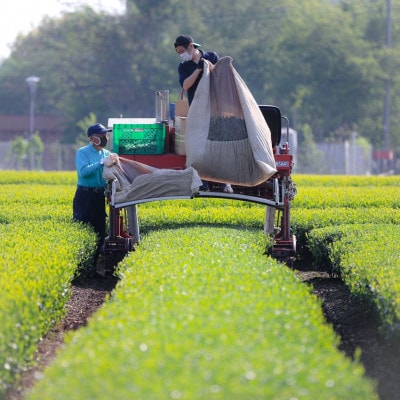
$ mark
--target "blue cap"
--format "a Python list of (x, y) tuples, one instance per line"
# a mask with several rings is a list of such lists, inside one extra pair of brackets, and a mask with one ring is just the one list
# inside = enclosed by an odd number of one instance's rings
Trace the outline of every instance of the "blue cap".
[(112, 131), (112, 129), (108, 129), (103, 126), (102, 124), (98, 123), (92, 125), (88, 128), (87, 133), (88, 137), (89, 137), (95, 134), (104, 134)]

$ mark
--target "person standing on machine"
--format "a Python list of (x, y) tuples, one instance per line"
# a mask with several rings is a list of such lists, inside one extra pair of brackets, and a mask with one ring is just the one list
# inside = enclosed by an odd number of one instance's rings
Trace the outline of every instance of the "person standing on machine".
[(76, 154), (75, 163), (78, 178), (77, 187), (73, 201), (73, 220), (89, 224), (93, 228), (97, 235), (97, 247), (96, 260), (106, 235), (106, 221), (105, 192), (106, 182), (102, 176), (103, 170), (103, 165), (107, 158), (111, 153), (105, 147), (108, 141), (107, 134), (112, 129), (107, 129), (100, 122), (92, 125), (88, 128), (87, 133), (89, 140), (89, 144), (78, 149)]
[[(210, 64), (210, 70), (213, 70), (213, 65), (217, 63), (219, 57), (217, 53), (213, 51), (208, 52), (198, 49), (201, 45), (195, 42), (191, 36), (186, 34), (181, 34), (176, 39), (174, 43), (175, 51), (178, 53), (182, 60), (178, 67), (179, 82), (183, 90), (187, 91), (188, 102), (190, 106), (193, 100), (197, 87), (202, 76), (204, 64), (204, 60), (207, 60)], [(224, 192), (233, 193), (232, 186), (228, 184), (224, 184), (223, 189)], [(205, 190), (209, 190), (209, 186), (207, 181), (203, 181), (203, 187)]]
[(205, 60), (209, 61), (213, 66), (219, 59), (217, 52), (208, 52), (198, 49), (201, 45), (194, 42), (192, 36), (184, 34), (186, 35), (179, 35), (176, 39), (174, 45), (176, 52), (178, 53), (182, 60), (178, 67), (179, 82), (181, 86), (187, 93), (189, 105), (191, 104), (197, 87), (202, 75)]

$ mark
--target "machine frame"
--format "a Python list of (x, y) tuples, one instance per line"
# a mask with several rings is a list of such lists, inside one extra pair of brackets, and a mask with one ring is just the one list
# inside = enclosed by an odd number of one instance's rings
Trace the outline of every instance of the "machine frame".
[[(219, 183), (211, 183), (211, 191), (200, 191), (191, 196), (178, 196), (142, 199), (116, 205), (114, 197), (116, 192), (115, 182), (107, 182), (106, 196), (109, 207), (109, 234), (106, 238), (102, 250), (105, 260), (105, 274), (113, 272), (116, 265), (129, 252), (135, 249), (135, 245), (140, 242), (140, 232), (137, 205), (144, 203), (165, 200), (204, 198), (220, 198), (258, 203), (266, 206), (266, 214), (264, 226), (264, 233), (269, 236), (271, 244), (268, 253), (279, 261), (292, 264), (296, 256), (296, 237), (291, 233), (290, 218), (291, 202), (297, 193), (295, 184), (291, 178), (293, 163), (289, 140), (289, 120), (282, 115), (278, 107), (269, 105), (259, 105), (260, 109), (270, 129), (275, 162), (277, 171), (271, 178), (259, 185), (252, 187), (248, 187), (232, 185), (235, 193), (225, 193), (222, 189), (223, 185)], [(140, 162), (157, 168), (176, 169), (186, 169), (186, 156), (173, 153), (174, 128), (166, 124), (166, 153), (157, 155), (119, 155), (123, 157)], [(286, 123), (286, 141), (281, 145), (282, 121)]]

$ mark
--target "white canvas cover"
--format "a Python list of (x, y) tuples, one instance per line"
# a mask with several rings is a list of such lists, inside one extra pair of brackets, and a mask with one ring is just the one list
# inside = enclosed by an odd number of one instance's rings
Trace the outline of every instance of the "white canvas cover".
[(215, 65), (211, 73), (209, 64), (205, 61), (203, 74), (190, 107), (186, 123), (185, 143), (187, 159), (187, 166), (195, 168), (202, 179), (245, 186), (255, 186), (265, 181), (276, 173), (276, 169), (271, 140), (271, 134), (268, 126), (256, 102), (246, 84), (233, 67), (231, 57), (223, 57)]
[(199, 188), (202, 184), (201, 180), (195, 170), (191, 167), (184, 170), (158, 169), (142, 163), (120, 157), (113, 153), (104, 165), (103, 174), (104, 179), (108, 181), (115, 181), (116, 185), (116, 192), (114, 198), (115, 204), (127, 203), (145, 199), (168, 197), (185, 196), (189, 197), (198, 192)]

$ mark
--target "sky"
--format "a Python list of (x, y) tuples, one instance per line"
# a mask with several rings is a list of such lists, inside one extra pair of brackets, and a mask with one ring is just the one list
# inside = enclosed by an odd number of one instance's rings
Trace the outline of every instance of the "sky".
[(39, 25), (44, 16), (54, 17), (61, 16), (63, 11), (72, 11), (82, 5), (87, 5), (99, 11), (104, 11), (112, 13), (124, 12), (125, 0), (29, 0), (10, 0), (6, 2), (3, 0), (1, 10), (0, 39), (0, 61), (10, 55), (10, 46), (15, 40), (19, 33), (26, 34)]

